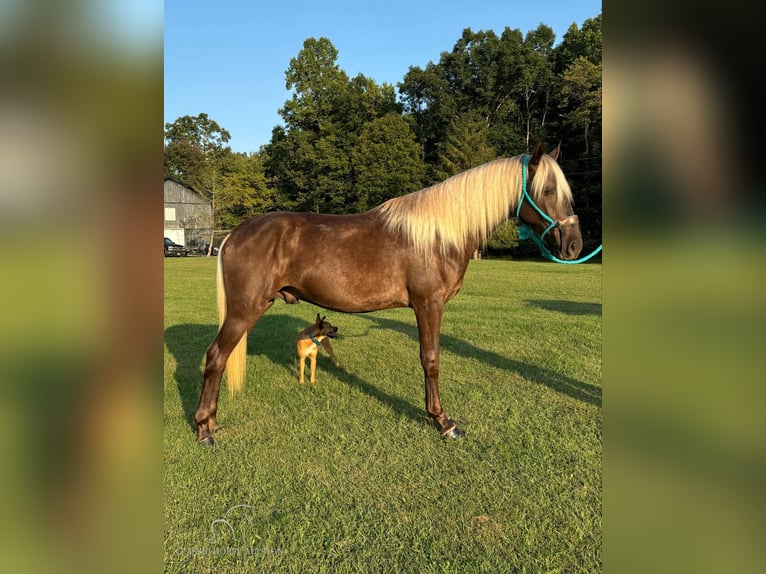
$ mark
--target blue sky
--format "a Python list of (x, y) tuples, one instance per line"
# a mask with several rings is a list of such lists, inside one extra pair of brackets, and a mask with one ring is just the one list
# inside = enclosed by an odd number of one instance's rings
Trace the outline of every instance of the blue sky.
[(570, 25), (598, 15), (601, 11), (601, 0), (546, 0), (542, 2), (507, 0), (418, 0), (369, 3), (360, 0), (327, 2), (298, 0), (279, 2), (247, 0), (166, 0), (164, 14), (165, 77), (164, 122), (171, 122), (180, 116), (206, 113), (231, 133), (230, 147), (235, 151), (254, 152), (270, 140), (272, 127), (282, 123), (277, 111), (291, 95), (285, 87), (284, 74), (291, 58), (296, 56), (307, 37), (327, 37), (339, 51), (337, 63), (351, 78), (360, 72), (381, 84), (385, 82), (395, 85), (403, 79), (410, 66), (425, 67), (429, 61), (438, 61), (441, 52), (451, 50), (465, 28), (494, 31), (499, 35), (506, 27), (517, 28), (525, 33), (543, 23), (554, 29), (557, 44)]

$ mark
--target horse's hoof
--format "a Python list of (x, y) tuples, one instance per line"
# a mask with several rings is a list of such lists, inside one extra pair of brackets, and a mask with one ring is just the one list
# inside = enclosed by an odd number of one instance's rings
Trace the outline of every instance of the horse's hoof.
[(212, 436), (208, 436), (200, 440), (198, 440), (198, 444), (204, 446), (212, 446), (216, 443), (215, 442)]
[(465, 432), (461, 430), (456, 427), (454, 427), (449, 430), (445, 432), (441, 435), (443, 439), (454, 439), (461, 438), (465, 436)]

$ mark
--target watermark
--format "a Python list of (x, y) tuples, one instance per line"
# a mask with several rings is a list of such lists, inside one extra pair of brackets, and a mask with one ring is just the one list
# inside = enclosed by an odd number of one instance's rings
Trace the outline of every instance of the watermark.
[(210, 525), (211, 536), (206, 542), (217, 545), (226, 540), (230, 540), (236, 542), (244, 535), (243, 528), (247, 529), (246, 524), (252, 525), (257, 509), (255, 506), (240, 504), (232, 507), (220, 518), (213, 520)]
[(197, 556), (248, 556), (279, 555), (283, 553), (283, 549), (253, 545), (254, 539), (258, 537), (252, 531), (257, 510), (255, 506), (240, 504), (228, 509), (222, 517), (214, 519), (210, 524), (210, 534), (203, 545), (187, 548), (177, 548), (174, 555)]

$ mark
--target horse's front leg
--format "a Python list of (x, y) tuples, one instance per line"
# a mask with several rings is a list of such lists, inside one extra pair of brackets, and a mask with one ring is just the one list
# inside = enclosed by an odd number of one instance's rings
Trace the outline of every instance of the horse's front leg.
[(464, 436), (464, 432), (457, 428), (456, 424), (443, 409), (441, 404), (438, 385), (439, 365), (439, 340), (444, 304), (439, 301), (425, 301), (413, 305), (416, 316), (419, 334), (420, 346), (420, 358), (424, 373), (425, 383), (425, 402), (428, 415), (438, 425), (442, 438), (456, 438)]

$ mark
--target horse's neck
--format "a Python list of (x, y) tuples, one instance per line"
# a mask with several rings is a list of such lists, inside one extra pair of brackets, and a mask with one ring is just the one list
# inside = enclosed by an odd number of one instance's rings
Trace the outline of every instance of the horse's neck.
[(472, 240), (466, 242), (465, 248), (462, 253), (455, 253), (454, 263), (462, 266), (463, 273), (467, 267), (470, 260), (479, 249), (480, 249), (481, 245), (478, 240)]
[[(462, 258), (465, 262), (466, 267), (468, 262), (473, 256), (482, 246), (482, 242), (478, 239), (471, 239), (466, 242), (465, 250), (462, 255)], [(504, 219), (497, 225), (491, 231), (484, 242), (488, 241), (489, 237), (502, 225), (509, 221), (510, 217)], [(511, 213), (515, 213), (516, 205), (514, 204), (511, 208)]]

